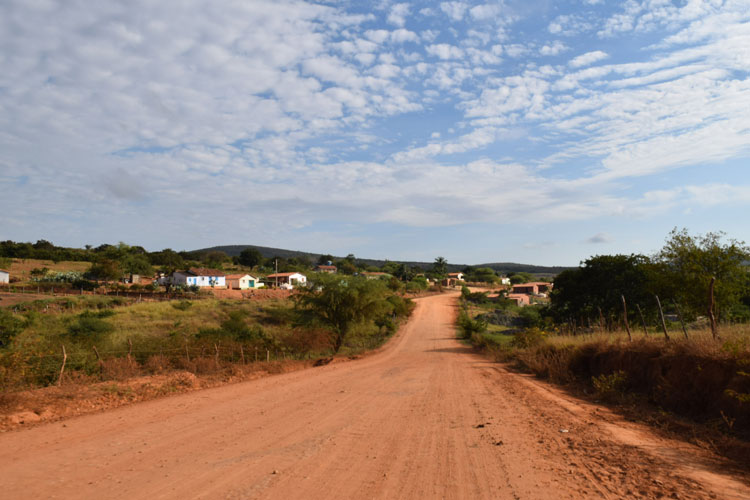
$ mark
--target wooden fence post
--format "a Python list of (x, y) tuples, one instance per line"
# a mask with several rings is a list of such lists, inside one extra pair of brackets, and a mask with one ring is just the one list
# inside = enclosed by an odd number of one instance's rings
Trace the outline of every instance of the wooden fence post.
[(218, 369), (219, 363), (219, 349), (217, 344), (214, 344), (215, 350), (215, 362)]
[(678, 315), (685, 338), (688, 339), (688, 335), (683, 318), (683, 317), (679, 308), (675, 300), (673, 299), (672, 298), (673, 304), (674, 306)]
[(630, 342), (632, 342), (632, 337), (629, 325), (627, 314), (626, 300), (623, 294), (621, 297), (623, 308), (623, 315), (624, 323), (628, 336)]
[(258, 360), (258, 349), (256, 345), (255, 350), (255, 362), (259, 361)]
[(61, 344), (63, 359), (57, 385), (61, 386), (63, 378), (64, 370), (67, 358), (66, 350), (65, 349), (64, 344)]
[(666, 340), (670, 340), (670, 337), (668, 335), (665, 321), (661, 304), (657, 294), (655, 297), (657, 304), (661, 321), (661, 322)]
[(128, 352), (127, 357), (129, 363), (132, 363), (132, 342), (130, 338), (127, 339), (129, 348)]
[(648, 336), (647, 326), (641, 309), (639, 305), (640, 304), (636, 304), (636, 307), (638, 311), (643, 327), (645, 336)]
[(710, 322), (712, 334), (713, 339), (716, 340), (718, 338), (718, 334), (716, 320), (714, 313), (714, 293), (715, 277), (712, 277), (710, 282), (708, 295), (709, 295), (708, 299), (709, 301), (708, 314)]
[(241, 361), (243, 365), (246, 364), (245, 359), (243, 346), (241, 343), (240, 346)]
[(190, 360), (188, 345), (187, 339), (185, 343), (185, 348), (187, 361), (189, 364)]
[(269, 362), (270, 362), (270, 351), (271, 350), (267, 349), (267, 357), (266, 361)]

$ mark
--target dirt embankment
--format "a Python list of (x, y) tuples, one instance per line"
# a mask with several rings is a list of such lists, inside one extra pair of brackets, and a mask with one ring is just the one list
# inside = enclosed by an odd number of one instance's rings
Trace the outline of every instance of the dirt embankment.
[(349, 363), (340, 363), (158, 400), (16, 432), (0, 434), (0, 488), (10, 498), (31, 497), (186, 498), (518, 498), (531, 499), (630, 498), (735, 499), (750, 498), (747, 477), (702, 449), (654, 436), (645, 426), (625, 420), (595, 405), (581, 402), (527, 376), (511, 373), (477, 355), (454, 339), (455, 294), (420, 299), (412, 319), (380, 353)]

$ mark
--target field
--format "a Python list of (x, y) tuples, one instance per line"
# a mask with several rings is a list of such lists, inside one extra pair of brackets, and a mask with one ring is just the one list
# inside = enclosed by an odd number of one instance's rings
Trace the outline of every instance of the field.
[(19, 278), (21, 283), (27, 283), (31, 278), (31, 271), (35, 269), (41, 269), (45, 267), (51, 271), (58, 272), (79, 272), (84, 273), (93, 265), (89, 262), (73, 261), (65, 261), (55, 262), (50, 260), (28, 259), (9, 259), (11, 262), (8, 270), (12, 278)]

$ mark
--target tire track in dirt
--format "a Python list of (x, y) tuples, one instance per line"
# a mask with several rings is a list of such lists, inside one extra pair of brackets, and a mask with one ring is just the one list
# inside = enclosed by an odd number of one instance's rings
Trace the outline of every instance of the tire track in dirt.
[(514, 374), (477, 355), (454, 339), (455, 294), (421, 298), (411, 320), (381, 352), (354, 362), (343, 363), (177, 396), (0, 435), (0, 487), (7, 498), (310, 498), (509, 498), (513, 499), (644, 498), (750, 498), (748, 485), (722, 471), (720, 462), (693, 447), (656, 438), (645, 427), (626, 422), (600, 408), (573, 399), (559, 391), (523, 375)]

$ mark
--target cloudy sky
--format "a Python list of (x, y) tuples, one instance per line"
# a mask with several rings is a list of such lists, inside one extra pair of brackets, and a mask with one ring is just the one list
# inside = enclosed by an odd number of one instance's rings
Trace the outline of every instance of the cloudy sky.
[(721, 230), (750, 242), (750, 0), (539, 0), (382, 2), (372, 1), (102, 1), (6, 0), (0, 3), (0, 240), (33, 241), (43, 238), (68, 247), (123, 241), (150, 249), (192, 249), (222, 244), (250, 244), (373, 258), (431, 260), (440, 255), (457, 264), (502, 261), (570, 265), (595, 254), (656, 251), (672, 227), (686, 227), (693, 233)]

